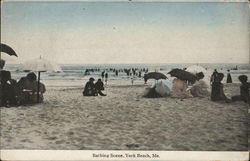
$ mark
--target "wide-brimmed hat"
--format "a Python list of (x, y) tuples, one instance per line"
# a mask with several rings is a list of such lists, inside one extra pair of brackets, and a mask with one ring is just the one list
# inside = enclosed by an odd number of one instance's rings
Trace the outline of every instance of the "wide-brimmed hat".
[(96, 80), (92, 77), (88, 79), (90, 80), (88, 81), (92, 81)]

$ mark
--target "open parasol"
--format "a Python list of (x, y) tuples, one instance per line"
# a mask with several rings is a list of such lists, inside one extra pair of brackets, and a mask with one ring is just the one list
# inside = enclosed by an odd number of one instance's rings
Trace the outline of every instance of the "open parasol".
[(29, 71), (38, 72), (38, 81), (37, 92), (38, 90), (37, 95), (37, 102), (39, 102), (39, 92), (40, 84), (39, 86), (40, 82), (40, 73), (43, 72), (58, 72), (58, 71), (60, 67), (57, 65), (50, 62), (49, 60), (41, 58), (41, 55), (39, 59), (32, 59), (27, 61), (22, 65), (21, 70), (28, 72)]
[(4, 69), (3, 68), (5, 64), (5, 61), (1, 59), (1, 52), (3, 52), (11, 56), (13, 55), (17, 57), (17, 55), (15, 51), (9, 46), (5, 44), (0, 43), (0, 69)]
[(147, 81), (149, 79), (153, 79), (157, 80), (162, 79), (167, 79), (167, 76), (162, 73), (156, 72), (148, 72), (150, 73), (146, 73), (144, 76), (145, 81)]
[(171, 74), (170, 75), (177, 78), (181, 80), (186, 80), (192, 83), (194, 83), (197, 79), (197, 77), (193, 74), (184, 70), (176, 68), (177, 69), (173, 69), (167, 74)]

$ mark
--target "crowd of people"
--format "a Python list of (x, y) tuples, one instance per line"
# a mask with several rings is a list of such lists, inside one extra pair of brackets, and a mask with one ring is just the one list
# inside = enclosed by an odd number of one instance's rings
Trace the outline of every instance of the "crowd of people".
[(45, 93), (46, 89), (44, 84), (40, 82), (37, 81), (37, 77), (35, 73), (32, 72), (27, 74), (27, 76), (23, 77), (18, 81), (11, 78), (11, 74), (10, 72), (5, 70), (1, 70), (0, 73), (0, 79), (1, 77), (0, 86), (0, 106), (10, 107), (11, 106), (17, 106), (21, 105), (39, 103), (43, 102), (43, 93)]
[[(203, 79), (205, 75), (201, 72), (196, 74), (197, 79), (193, 85), (189, 86), (188, 87), (189, 84), (187, 80), (183, 80), (176, 78), (173, 80), (172, 84), (173, 84), (171, 93), (168, 95), (174, 98), (180, 98), (182, 99), (196, 97), (205, 97), (210, 96), (211, 100), (211, 101), (218, 102), (223, 101), (228, 103), (236, 101), (243, 101), (249, 104), (250, 104), (250, 95), (249, 97), (250, 83), (246, 81), (249, 79), (246, 75), (240, 75), (238, 78), (241, 83), (240, 90), (240, 94), (229, 98), (225, 95), (224, 90), (224, 86), (222, 82), (224, 75), (225, 74), (217, 72), (217, 70), (214, 70), (213, 75), (212, 73), (210, 83), (211, 87), (211, 91), (210, 93), (209, 86)], [(163, 97), (155, 90), (156, 86), (154, 86), (151, 88), (146, 90), (144, 97), (148, 97), (152, 98)], [(232, 79), (230, 74), (228, 70), (227, 79), (226, 83), (232, 83)]]
[[(185, 99), (183, 98), (201, 97), (205, 97), (210, 96), (212, 101), (224, 101), (228, 103), (236, 101), (243, 101), (247, 103), (250, 103), (249, 93), (250, 83), (246, 81), (249, 79), (246, 75), (240, 75), (238, 78), (241, 83), (240, 90), (240, 94), (229, 98), (225, 95), (224, 90), (224, 86), (222, 82), (224, 75), (223, 73), (219, 73), (215, 68), (210, 80), (211, 91), (209, 91), (209, 87), (203, 79), (205, 75), (201, 72), (196, 74), (197, 79), (195, 83), (190, 86), (189, 82), (181, 79), (175, 78), (172, 83), (173, 84), (171, 93), (171, 97)], [(32, 72), (23, 77), (18, 81), (11, 78), (11, 74), (9, 71), (1, 70), (0, 75), (1, 80), (0, 83), (0, 106), (17, 106), (26, 104), (39, 103), (43, 102), (43, 93), (46, 91), (44, 83), (38, 82), (36, 75)], [(103, 71), (100, 78), (95, 82), (95, 79), (91, 77), (84, 87), (83, 96), (107, 96), (103, 93), (104, 89), (104, 85), (103, 80), (107, 85), (108, 75), (108, 71)], [(128, 72), (128, 77), (130, 74), (140, 76), (139, 72), (147, 72), (148, 69), (144, 68), (139, 70), (138, 68), (118, 70), (111, 68), (108, 70), (114, 71), (117, 76), (120, 71)], [(145, 93), (144, 97), (162, 97), (155, 91), (154, 87)], [(232, 78), (229, 70), (228, 70), (226, 83), (232, 83)], [(88, 69), (88, 71), (99, 71), (101, 70), (95, 69)], [(133, 79), (132, 82), (133, 85)]]
[[(119, 76), (120, 73), (124, 73), (128, 76), (136, 76), (140, 78), (142, 77), (142, 73), (146, 73), (148, 72), (148, 68), (126, 68), (120, 69), (112, 68), (108, 68), (101, 72), (101, 74), (102, 78), (106, 77), (106, 74), (109, 73), (113, 73), (116, 75), (114, 76)], [(99, 68), (87, 68), (86, 70), (85, 68), (84, 75), (91, 75), (91, 73), (95, 72), (99, 72), (102, 70)]]

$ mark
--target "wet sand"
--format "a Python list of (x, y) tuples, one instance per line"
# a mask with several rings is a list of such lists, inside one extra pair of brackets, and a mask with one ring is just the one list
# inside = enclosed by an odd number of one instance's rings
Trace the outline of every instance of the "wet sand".
[[(8, 108), (1, 108), (1, 149), (32, 149), (55, 150), (71, 149), (72, 150), (178, 150), (209, 151), (213, 150), (228, 151), (244, 151), (248, 150), (248, 107), (244, 102), (224, 103), (218, 103), (210, 101), (209, 98), (192, 98), (183, 100), (174, 98), (155, 98), (157, 99), (142, 98), (142, 94), (147, 86), (143, 85), (110, 85), (105, 92), (109, 95), (105, 97), (82, 97), (82, 87), (47, 87), (44, 103), (30, 106), (31, 105)], [(228, 97), (239, 93), (239, 84), (225, 85), (225, 92)]]

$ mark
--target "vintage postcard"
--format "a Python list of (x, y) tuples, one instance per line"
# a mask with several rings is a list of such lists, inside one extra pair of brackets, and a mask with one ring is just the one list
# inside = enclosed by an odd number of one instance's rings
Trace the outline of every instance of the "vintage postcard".
[(1, 160), (190, 160), (248, 160), (249, 130), (249, 90), (250, 86), (249, 25), (249, 1), (242, 1), (135, 1), (131, 0), (107, 1), (23, 1), (4, 0), (1, 4), (0, 104), (1, 116), (0, 118)]

